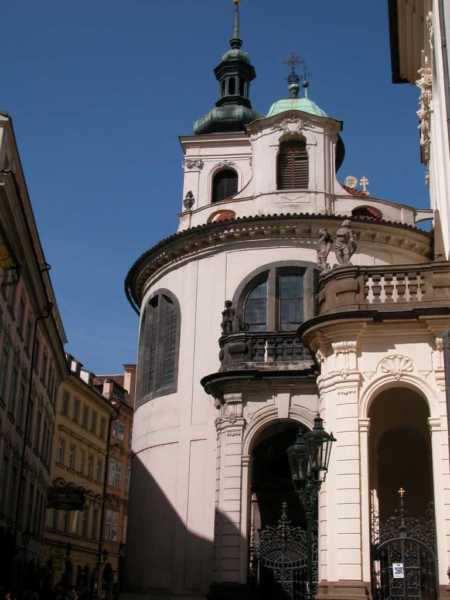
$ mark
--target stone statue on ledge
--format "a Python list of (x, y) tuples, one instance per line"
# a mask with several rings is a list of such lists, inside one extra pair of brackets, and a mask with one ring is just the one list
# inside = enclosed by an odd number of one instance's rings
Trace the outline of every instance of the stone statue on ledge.
[(317, 252), (317, 256), (319, 268), (321, 272), (325, 272), (329, 270), (330, 266), (327, 261), (328, 260), (328, 256), (331, 250), (333, 241), (332, 238), (327, 229), (321, 228), (318, 233), (319, 233), (319, 239)]
[(336, 258), (339, 265), (349, 265), (351, 264), (350, 260), (357, 248), (357, 243), (355, 235), (351, 228), (351, 221), (346, 218), (336, 232), (336, 234), (334, 246)]

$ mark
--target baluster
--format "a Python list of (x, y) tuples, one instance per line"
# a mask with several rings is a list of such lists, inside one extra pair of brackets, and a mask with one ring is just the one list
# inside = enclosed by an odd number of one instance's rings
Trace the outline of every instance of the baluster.
[(382, 276), (377, 274), (372, 276), (372, 284), (373, 302), (374, 304), (381, 303), (382, 281)]
[(404, 273), (398, 273), (397, 272), (396, 277), (397, 302), (402, 302), (407, 300), (406, 295), (406, 288), (407, 290), (405, 275)]
[(276, 358), (276, 352), (275, 341), (273, 337), (270, 337), (266, 339), (267, 345), (267, 351), (266, 362), (271, 363), (275, 362)]
[(411, 273), (408, 278), (409, 299), (410, 303), (418, 300), (418, 273)]
[(393, 294), (394, 290), (393, 279), (393, 275), (391, 274), (385, 274), (384, 277), (384, 290), (385, 296), (384, 301), (387, 303), (392, 303), (393, 301)]

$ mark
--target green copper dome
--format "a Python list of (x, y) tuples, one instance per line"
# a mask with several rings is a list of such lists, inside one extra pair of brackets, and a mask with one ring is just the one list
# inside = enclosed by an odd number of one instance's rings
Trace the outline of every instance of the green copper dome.
[(304, 97), (300, 98), (289, 98), (281, 99), (273, 103), (268, 113), (267, 117), (271, 117), (290, 110), (298, 110), (317, 116), (324, 117), (328, 116), (318, 105), (308, 98)]

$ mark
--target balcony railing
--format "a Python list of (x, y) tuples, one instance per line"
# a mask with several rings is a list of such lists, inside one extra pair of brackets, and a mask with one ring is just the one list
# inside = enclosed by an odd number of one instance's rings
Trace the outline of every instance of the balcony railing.
[(311, 356), (298, 337), (296, 332), (282, 333), (266, 332), (262, 333), (240, 332), (224, 336), (220, 340), (220, 347), (221, 371), (258, 369), (259, 370), (302, 370), (311, 368), (313, 363)]
[(445, 307), (450, 307), (450, 263), (436, 262), (421, 265), (361, 267), (342, 267), (331, 271), (321, 278), (319, 294), (319, 314), (325, 314), (345, 310), (364, 310), (379, 309), (384, 311), (391, 310), (404, 310), (416, 308)]

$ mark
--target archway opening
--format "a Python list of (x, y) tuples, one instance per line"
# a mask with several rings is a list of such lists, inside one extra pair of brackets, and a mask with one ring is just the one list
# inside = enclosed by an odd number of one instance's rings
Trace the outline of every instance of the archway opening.
[(288, 461), (287, 450), (295, 441), (299, 428), (307, 431), (306, 426), (291, 420), (281, 420), (273, 423), (263, 431), (253, 449), (252, 455), (251, 490), (251, 525), (254, 533), (263, 528), (276, 525), (281, 515), (283, 503), (287, 504), (287, 515), (293, 526), (305, 526), (304, 512), (293, 486)]
[(436, 536), (435, 532), (431, 437), (429, 426), (429, 408), (424, 398), (414, 390), (402, 386), (383, 391), (375, 400), (370, 407), (369, 468), (371, 499), (372, 583), (374, 597), (383, 600), (395, 598), (399, 600), (435, 600), (437, 596)]
[(293, 487), (288, 460), (287, 450), (295, 441), (298, 430), (308, 431), (305, 426), (290, 420), (277, 420), (267, 427), (259, 437), (252, 452), (249, 557), (249, 582), (255, 593), (255, 597), (265, 600), (299, 600), (307, 596), (308, 582), (308, 547), (311, 548), (313, 564), (312, 569), (317, 573), (317, 526), (313, 528), (313, 539), (307, 538), (305, 511)]
[(380, 519), (384, 519), (392, 515), (399, 505), (399, 489), (405, 490), (404, 497), (409, 514), (422, 517), (433, 500), (433, 487), (430, 431), (428, 422), (429, 412), (426, 401), (416, 392), (407, 388), (395, 388), (383, 391), (373, 402), (370, 411), (370, 481), (373, 509), (378, 512)]

